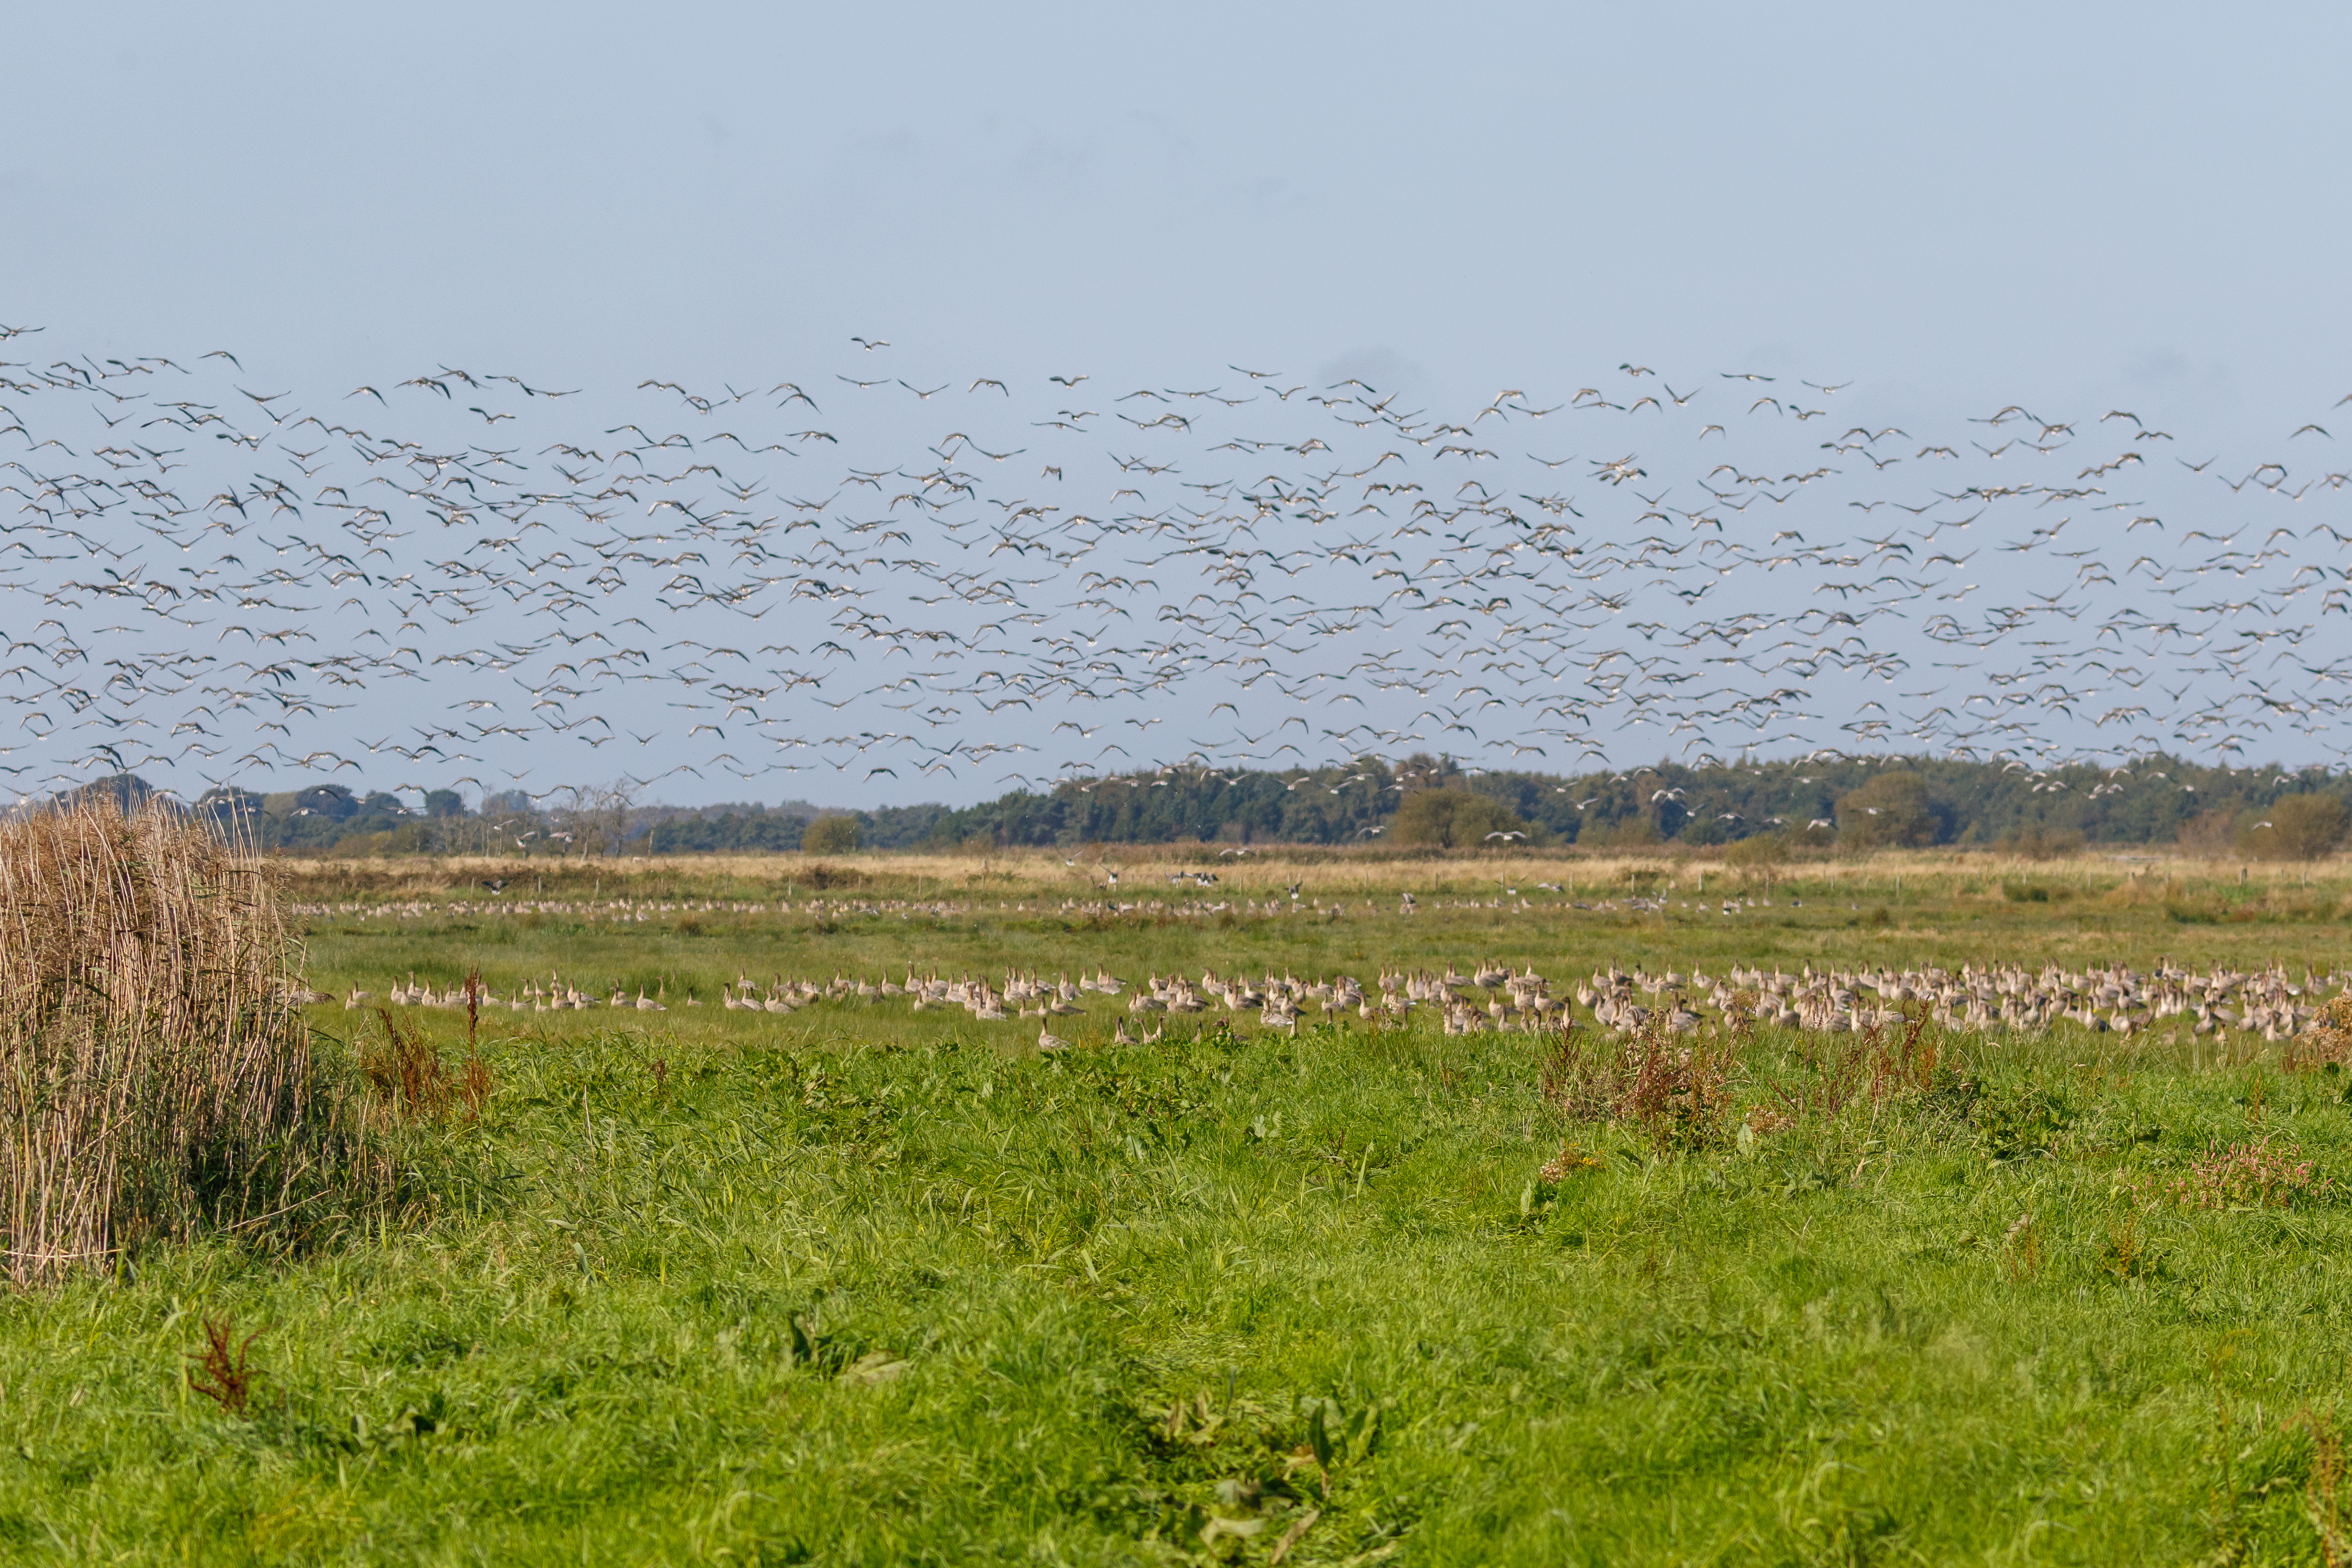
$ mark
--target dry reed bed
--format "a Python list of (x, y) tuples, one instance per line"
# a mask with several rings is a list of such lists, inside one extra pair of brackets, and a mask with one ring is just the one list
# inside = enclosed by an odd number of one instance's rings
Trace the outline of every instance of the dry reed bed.
[(110, 803), (28, 814), (0, 824), (0, 1231), (8, 1279), (26, 1284), (106, 1262), (143, 1240), (184, 1238), (205, 1227), (241, 1229), (328, 1196), (326, 1166), (351, 1167), (355, 1148), (332, 1132), (333, 1107), (322, 1106), (268, 866), (158, 809), (123, 817)]

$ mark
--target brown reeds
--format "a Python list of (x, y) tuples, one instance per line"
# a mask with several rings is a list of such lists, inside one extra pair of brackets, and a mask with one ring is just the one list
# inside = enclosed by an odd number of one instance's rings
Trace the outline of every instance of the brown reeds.
[(404, 1020), (381, 1003), (373, 1009), (377, 1027), (375, 1038), (358, 1040), (357, 1065), (369, 1091), (369, 1104), (379, 1124), (436, 1120), (461, 1104), (468, 1120), (478, 1121), (492, 1090), (492, 1077), (479, 1049), (479, 1016), (484, 989), (478, 969), (466, 977), (467, 1056), (454, 1073), (413, 1020)]
[(412, 1023), (404, 1022), (381, 1004), (374, 1010), (380, 1035), (363, 1044), (358, 1061), (377, 1106), (393, 1119), (420, 1120), (438, 1117), (446, 1111), (457, 1090), (440, 1055)]
[(308, 1030), (296, 998), (288, 938), (264, 864), (158, 806), (124, 817), (110, 802), (92, 802), (0, 822), (0, 1231), (8, 1278), (22, 1284), (107, 1262), (139, 1241), (255, 1226), (332, 1195), (332, 1177), (355, 1168), (356, 1146), (334, 1132), (334, 1106), (320, 1104)]

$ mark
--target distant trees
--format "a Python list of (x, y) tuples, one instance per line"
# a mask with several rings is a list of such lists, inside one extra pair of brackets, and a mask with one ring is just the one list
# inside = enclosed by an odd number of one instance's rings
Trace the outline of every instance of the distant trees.
[(1498, 835), (1514, 833), (1522, 842), (1529, 831), (1528, 825), (1497, 800), (1449, 788), (1408, 792), (1398, 809), (1390, 833), (1391, 841), (1401, 844), (1455, 848), (1475, 848), (1507, 841)]
[(241, 842), (252, 842), (263, 820), (263, 796), (234, 786), (222, 785), (210, 788), (191, 805), (194, 815), (209, 823), (215, 831)]
[[(820, 813), (817, 808), (803, 801), (776, 806), (741, 805), (697, 809), (640, 807), (635, 820), (642, 827), (642, 839), (631, 839), (648, 854), (790, 852), (803, 848), (803, 834)], [(861, 848), (885, 850), (913, 847), (929, 841), (941, 820), (954, 815), (945, 805), (928, 804), (900, 807), (877, 807), (852, 814)]]
[(1857, 848), (1914, 847), (1934, 843), (1938, 836), (1938, 820), (1931, 803), (1926, 780), (1915, 772), (1891, 770), (1880, 772), (1839, 800), (1836, 814), (1840, 841)]
[(636, 803), (636, 787), (633, 781), (622, 779), (604, 785), (578, 787), (566, 791), (568, 801), (549, 812), (550, 825), (575, 853), (619, 855), (625, 852)]
[[(2044, 858), (2098, 845), (2179, 843), (2191, 852), (2299, 858), (2328, 853), (2351, 834), (2352, 779), (2338, 772), (2217, 768), (2165, 758), (2142, 758), (2127, 768), (1913, 758), (1889, 764), (1855, 758), (1648, 766), (1578, 775), (1479, 770), (1438, 757), (1366, 758), (1275, 772), (1173, 766), (1062, 782), (961, 807), (926, 803), (830, 812), (854, 821), (859, 847), (869, 851), (1178, 843), (1489, 845), (1488, 833), (1528, 831), (1527, 842), (1572, 842), (1595, 850), (1731, 846), (1776, 833), (1790, 851), (1955, 843)], [(384, 792), (325, 782), (264, 795), (224, 784), (188, 803), (171, 803), (259, 848), (337, 854), (474, 853), (521, 858), (778, 852), (797, 849), (821, 808), (806, 800), (677, 806), (646, 802), (625, 782), (489, 795), (473, 809), (453, 791), (433, 790), (420, 807)], [(85, 791), (136, 802), (153, 791), (127, 773), (57, 798), (67, 804)]]
[[(1360, 841), (1389, 820), (1397, 800), (1396, 775), (1385, 763), (1365, 758), (1352, 764), (1286, 774), (1265, 772), (1225, 773), (1213, 768), (1162, 769), (1061, 783), (1048, 791), (1016, 790), (992, 800), (952, 811), (939, 807), (923, 837), (937, 846), (950, 847), (982, 836), (997, 847), (1113, 842), (1163, 842), (1238, 836), (1249, 841), (1338, 844)], [(863, 815), (878, 821), (880, 810)]]
[(771, 811), (729, 812), (711, 814), (679, 815), (654, 822), (644, 840), (646, 852), (656, 855), (702, 852), (773, 852), (801, 849), (808, 817)]

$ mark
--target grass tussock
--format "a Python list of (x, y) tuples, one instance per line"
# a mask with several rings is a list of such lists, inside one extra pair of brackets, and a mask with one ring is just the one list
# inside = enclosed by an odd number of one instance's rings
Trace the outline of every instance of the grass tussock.
[(266, 865), (157, 810), (126, 817), (104, 803), (26, 816), (0, 826), (0, 1230), (8, 1277), (21, 1285), (108, 1263), (150, 1239), (182, 1239), (205, 1228), (238, 1232), (316, 1220), (370, 1164), (355, 1137), (345, 1133), (312, 1055), (285, 932)]

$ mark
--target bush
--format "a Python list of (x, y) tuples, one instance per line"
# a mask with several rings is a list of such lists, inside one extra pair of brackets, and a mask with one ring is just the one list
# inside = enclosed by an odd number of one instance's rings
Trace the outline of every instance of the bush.
[(1507, 840), (1491, 836), (1505, 833), (1528, 834), (1528, 825), (1497, 801), (1458, 789), (1420, 789), (1405, 796), (1390, 831), (1394, 842), (1411, 845), (1475, 848), (1515, 841), (1525, 842), (1527, 839)]
[(33, 814), (0, 826), (0, 1234), (11, 1279), (25, 1283), (103, 1264), (148, 1238), (185, 1238), (204, 1226), (248, 1228), (298, 1210), (362, 1166), (358, 1143), (336, 1129), (337, 1108), (316, 1074), (285, 930), (262, 862), (232, 852), (201, 828), (151, 806), (126, 819), (110, 802)]
[(808, 824), (802, 836), (801, 846), (803, 852), (813, 855), (850, 852), (858, 850), (862, 841), (859, 825), (856, 818), (846, 815), (831, 815), (819, 818)]
[(1789, 845), (1787, 838), (1780, 832), (1764, 832), (1738, 840), (1727, 846), (1723, 858), (1727, 866), (1745, 869), (1763, 869), (1779, 864), (1787, 858)]
[(2268, 859), (2315, 860), (2332, 852), (2346, 837), (2348, 812), (2342, 798), (2330, 794), (2300, 793), (2282, 797), (2239, 832), (2241, 848)]
[(2177, 834), (2178, 842), (2184, 852), (2208, 859), (2219, 859), (2230, 853), (2236, 840), (2237, 823), (2232, 812), (2216, 808), (2202, 812), (2182, 823)]
[(1836, 815), (1840, 841), (1858, 848), (1916, 847), (1933, 843), (1937, 836), (1937, 820), (1929, 801), (1926, 781), (1918, 774), (1894, 770), (1882, 772), (1839, 801)]

